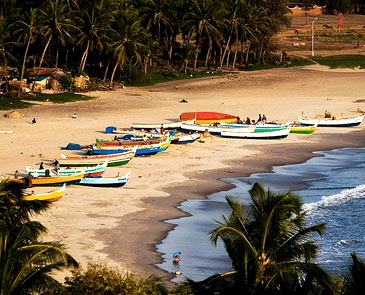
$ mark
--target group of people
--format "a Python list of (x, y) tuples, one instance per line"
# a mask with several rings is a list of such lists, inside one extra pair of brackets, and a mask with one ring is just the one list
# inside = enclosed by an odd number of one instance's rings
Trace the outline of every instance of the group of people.
[(261, 117), (261, 113), (260, 115), (259, 113), (257, 121), (253, 120), (251, 120), (248, 116), (245, 121), (245, 122), (242, 121), (238, 115), (237, 118), (237, 124), (256, 125), (255, 124), (261, 123), (266, 124), (267, 119), (264, 113)]

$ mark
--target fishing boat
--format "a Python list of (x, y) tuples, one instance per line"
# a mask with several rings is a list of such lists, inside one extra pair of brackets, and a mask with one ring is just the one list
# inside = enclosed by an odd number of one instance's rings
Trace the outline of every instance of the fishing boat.
[(288, 128), (289, 124), (289, 121), (283, 124), (265, 124), (259, 123), (255, 125), (242, 124), (234, 123), (226, 123), (220, 122), (220, 125), (224, 127), (237, 128), (250, 128), (255, 127), (254, 132), (268, 132), (282, 130)]
[(104, 146), (134, 146), (138, 145), (151, 144), (158, 143), (164, 140), (166, 138), (159, 136), (161, 137), (149, 137), (151, 138), (143, 137), (132, 137), (131, 139), (127, 140), (120, 139), (116, 140), (106, 140), (98, 139), (97, 137), (95, 145)]
[(164, 141), (155, 144), (151, 144), (139, 145), (131, 147), (127, 146), (119, 147), (121, 146), (93, 146), (91, 153), (95, 155), (105, 155), (119, 153), (125, 151), (126, 151), (130, 148), (136, 148), (136, 156), (146, 156), (153, 155), (159, 152), (165, 151), (169, 146), (171, 142), (171, 135), (167, 136), (169, 137), (165, 137)]
[(303, 125), (316, 125), (319, 127), (352, 127), (360, 125), (363, 120), (364, 116), (356, 116), (358, 117), (350, 118), (339, 118), (337, 119), (334, 117), (326, 119), (309, 119), (298, 117), (299, 122)]
[(79, 184), (82, 185), (90, 186), (105, 187), (119, 187), (124, 186), (127, 182), (129, 178), (130, 174), (130, 170), (127, 174), (122, 177), (116, 176), (118, 177), (104, 178), (85, 178), (81, 180)]
[(108, 160), (105, 160), (105, 162), (96, 166), (93, 166), (85, 168), (60, 169), (57, 171), (53, 171), (49, 169), (33, 169), (27, 165), (26, 170), (27, 174), (42, 176), (42, 177), (47, 175), (47, 174), (51, 176), (62, 175), (73, 175), (77, 174), (84, 173), (84, 177), (90, 177), (101, 176), (105, 171), (108, 164)]
[(84, 167), (95, 166), (99, 164), (105, 163), (106, 160), (108, 160), (107, 167), (126, 165), (135, 156), (136, 152), (136, 147), (134, 149), (122, 152), (112, 154), (104, 155), (93, 155), (89, 156), (83, 155), (84, 156), (69, 155), (61, 154), (61, 159), (57, 159), (59, 163), (60, 167)]
[[(219, 124), (189, 124), (183, 123), (181, 127), (181, 129), (195, 132), (200, 132), (202, 133), (206, 131), (214, 135), (220, 135), (222, 131), (228, 131), (235, 130), (238, 128), (228, 127), (224, 127)], [(255, 127), (253, 125), (251, 129), (249, 130), (253, 132)]]
[(289, 125), (290, 131), (290, 133), (305, 134), (311, 134), (317, 129), (317, 125), (310, 125), (306, 126), (302, 125)]
[(51, 192), (42, 194), (34, 194), (27, 196), (24, 197), (24, 200), (29, 201), (37, 200), (54, 202), (59, 200), (64, 196), (66, 188), (66, 184), (62, 184), (64, 185), (60, 188)]
[[(134, 123), (130, 124), (130, 127), (134, 129), (155, 129), (160, 130), (162, 126), (165, 129), (177, 129), (181, 127), (182, 121), (181, 119), (179, 122), (172, 122), (154, 123), (149, 124), (147, 123)], [(189, 120), (187, 123), (194, 123), (194, 119), (193, 118), (191, 119), (186, 119)]]
[[(180, 116), (180, 121), (196, 120), (195, 121), (196, 124), (211, 124), (223, 122), (228, 123), (233, 123), (237, 121), (237, 116), (216, 112), (185, 112), (187, 113), (182, 113)], [(193, 122), (184, 122), (187, 124), (191, 124)]]
[[(111, 155), (126, 152), (130, 150), (129, 147), (109, 146), (93, 146), (91, 151), (90, 149), (90, 152), (94, 155)], [(136, 151), (135, 155), (138, 156), (152, 155), (158, 153), (161, 146), (162, 142), (156, 144), (142, 145), (135, 146), (132, 148), (136, 149)]]
[(201, 134), (196, 132), (192, 134), (188, 134), (180, 132), (173, 137), (173, 138), (171, 142), (173, 144), (183, 144), (192, 143), (201, 137)]
[(36, 186), (59, 186), (65, 184), (63, 183), (70, 184), (75, 184), (79, 183), (84, 176), (84, 172), (79, 174), (73, 175), (60, 176), (38, 177), (37, 178), (30, 175), (26, 178), (14, 179), (12, 180), (21, 183), (29, 187)]
[(230, 131), (222, 131), (221, 134), (222, 137), (242, 138), (253, 139), (275, 139), (286, 138), (290, 132), (290, 131), (289, 127), (285, 129), (276, 131), (262, 132), (248, 132), (247, 133), (245, 129), (237, 129)]

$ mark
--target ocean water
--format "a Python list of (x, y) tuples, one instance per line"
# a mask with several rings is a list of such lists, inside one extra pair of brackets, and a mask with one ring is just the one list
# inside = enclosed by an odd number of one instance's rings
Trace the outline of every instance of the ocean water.
[[(228, 195), (242, 198), (245, 204), (251, 203), (248, 192), (254, 182), (259, 182), (273, 190), (280, 191), (291, 190), (300, 195), (304, 204), (304, 209), (308, 211), (308, 225), (323, 223), (328, 223), (327, 228), (323, 237), (315, 237), (320, 247), (318, 262), (328, 270), (338, 273), (343, 272), (350, 261), (350, 253), (354, 251), (365, 259), (365, 148), (354, 149), (347, 148), (315, 153), (321, 157), (314, 157), (303, 163), (299, 164), (274, 167), (272, 173), (258, 173), (242, 178), (231, 178), (225, 180), (234, 184), (235, 188), (228, 191), (220, 192), (211, 195), (205, 200), (188, 200), (180, 204), (179, 208), (191, 216), (165, 221), (176, 226), (156, 248), (163, 258), (163, 262), (157, 266), (169, 272), (179, 270), (183, 275), (173, 280), (178, 281), (186, 277), (196, 280), (201, 280), (211, 275), (231, 270), (231, 262), (221, 241), (215, 247), (209, 239), (209, 232), (217, 226), (216, 220), (221, 220), (221, 216), (231, 214), (224, 198)], [(172, 253), (176, 251), (182, 251), (181, 260), (178, 266), (172, 264)]]

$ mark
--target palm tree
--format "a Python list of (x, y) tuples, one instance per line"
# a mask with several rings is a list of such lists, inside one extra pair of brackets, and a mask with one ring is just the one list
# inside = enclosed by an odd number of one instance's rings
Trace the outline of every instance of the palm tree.
[(223, 221), (219, 222), (219, 226), (211, 232), (211, 239), (215, 244), (221, 238), (231, 259), (234, 271), (211, 277), (200, 283), (199, 287), (209, 288), (214, 287), (223, 292), (229, 290), (243, 294), (290, 294), (295, 288), (306, 294), (310, 294), (319, 288), (327, 294), (332, 294), (331, 281), (328, 275), (318, 266), (314, 262), (317, 250), (315, 242), (309, 239), (313, 233), (322, 234), (326, 224), (319, 224), (305, 228), (305, 219), (306, 213), (302, 211), (302, 204), (299, 198), (290, 192), (280, 193), (274, 193), (269, 190), (265, 191), (261, 184), (255, 183), (249, 192), (252, 200), (252, 204), (249, 210), (240, 202), (230, 197), (225, 198), (232, 210), (232, 214), (228, 217), (223, 216)]
[(83, 8), (81, 11), (81, 16), (75, 17), (77, 24), (80, 33), (78, 37), (78, 44), (82, 45), (86, 44), (86, 47), (82, 56), (80, 64), (80, 71), (83, 71), (86, 65), (87, 58), (90, 51), (96, 49), (102, 50), (105, 44), (105, 40), (109, 38), (106, 32), (111, 31), (110, 25), (114, 18), (110, 10), (107, 9), (107, 5), (110, 4), (108, 1), (88, 0), (83, 2)]
[(63, 268), (78, 267), (77, 262), (67, 253), (62, 245), (56, 242), (43, 242), (39, 241), (40, 236), (46, 234), (46, 228), (37, 221), (30, 221), (31, 216), (41, 213), (49, 207), (49, 203), (44, 201), (24, 201), (24, 195), (23, 186), (19, 183), (3, 180), (0, 184), (0, 294), (8, 295), (17, 294), (33, 294), (33, 292), (38, 292), (45, 291), (48, 287), (57, 283), (55, 279), (50, 275), (51, 272)]
[[(190, 35), (195, 33), (196, 43), (196, 48), (197, 50), (195, 54), (194, 65), (194, 70), (196, 70), (197, 65), (198, 55), (201, 50), (204, 37), (208, 39), (209, 45), (207, 56), (208, 58), (212, 48), (212, 41), (217, 41), (221, 38), (221, 34), (217, 28), (218, 17), (220, 14), (220, 10), (217, 2), (213, 0), (204, 0), (200, 1), (196, 0), (192, 0), (192, 9), (185, 17), (185, 21), (183, 25), (186, 31), (188, 31)], [(207, 58), (206, 60), (206, 66), (207, 64)]]
[(365, 287), (365, 262), (358, 256), (354, 253), (351, 254), (352, 260), (352, 264), (349, 268), (349, 272), (348, 275), (344, 278), (343, 285), (341, 291), (341, 295), (359, 295), (364, 293)]
[(124, 26), (120, 28), (120, 32), (116, 32), (115, 42), (111, 45), (115, 54), (117, 60), (113, 70), (110, 82), (112, 85), (114, 78), (114, 76), (118, 66), (122, 67), (126, 64), (128, 60), (130, 61), (134, 58), (136, 65), (141, 63), (143, 54), (143, 52), (147, 52), (147, 49), (145, 45), (145, 41), (147, 40), (145, 31), (143, 29), (139, 21), (134, 19), (133, 15), (129, 16), (126, 16)]
[(69, 7), (65, 0), (49, 0), (46, 6), (46, 10), (41, 10), (43, 23), (41, 30), (44, 31), (43, 35), (47, 37), (47, 41), (43, 51), (41, 59), (39, 64), (39, 68), (41, 67), (44, 60), (45, 55), (48, 48), (53, 37), (57, 40), (56, 67), (58, 67), (59, 45), (65, 46), (67, 39), (72, 41), (72, 37), (70, 33), (70, 29), (74, 29), (76, 28), (69, 17), (70, 13)]
[[(29, 13), (24, 11), (25, 15), (25, 21), (19, 20), (17, 22), (20, 26), (20, 28), (13, 33), (16, 34), (20, 34), (20, 38), (24, 38), (25, 41), (26, 39), (26, 46), (24, 54), (23, 61), (21, 69), (20, 81), (21, 83), (24, 77), (24, 76), (27, 57), (30, 44), (35, 41), (36, 32), (39, 22), (39, 13), (38, 9), (31, 8)], [(21, 86), (20, 89), (18, 90), (21, 90)]]
[(173, 25), (172, 21), (169, 16), (169, 12), (171, 5), (170, 0), (145, 0), (140, 10), (141, 19), (142, 23), (146, 23), (146, 27), (148, 32), (152, 32), (152, 35), (155, 31), (157, 35), (157, 40), (161, 46), (162, 39), (161, 41), (161, 32), (164, 30), (170, 30)]

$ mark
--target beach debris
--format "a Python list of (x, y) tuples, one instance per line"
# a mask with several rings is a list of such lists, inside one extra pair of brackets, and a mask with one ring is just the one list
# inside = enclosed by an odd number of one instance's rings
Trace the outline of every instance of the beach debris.
[(184, 99), (183, 99), (178, 102), (182, 103), (188, 103), (188, 101)]

